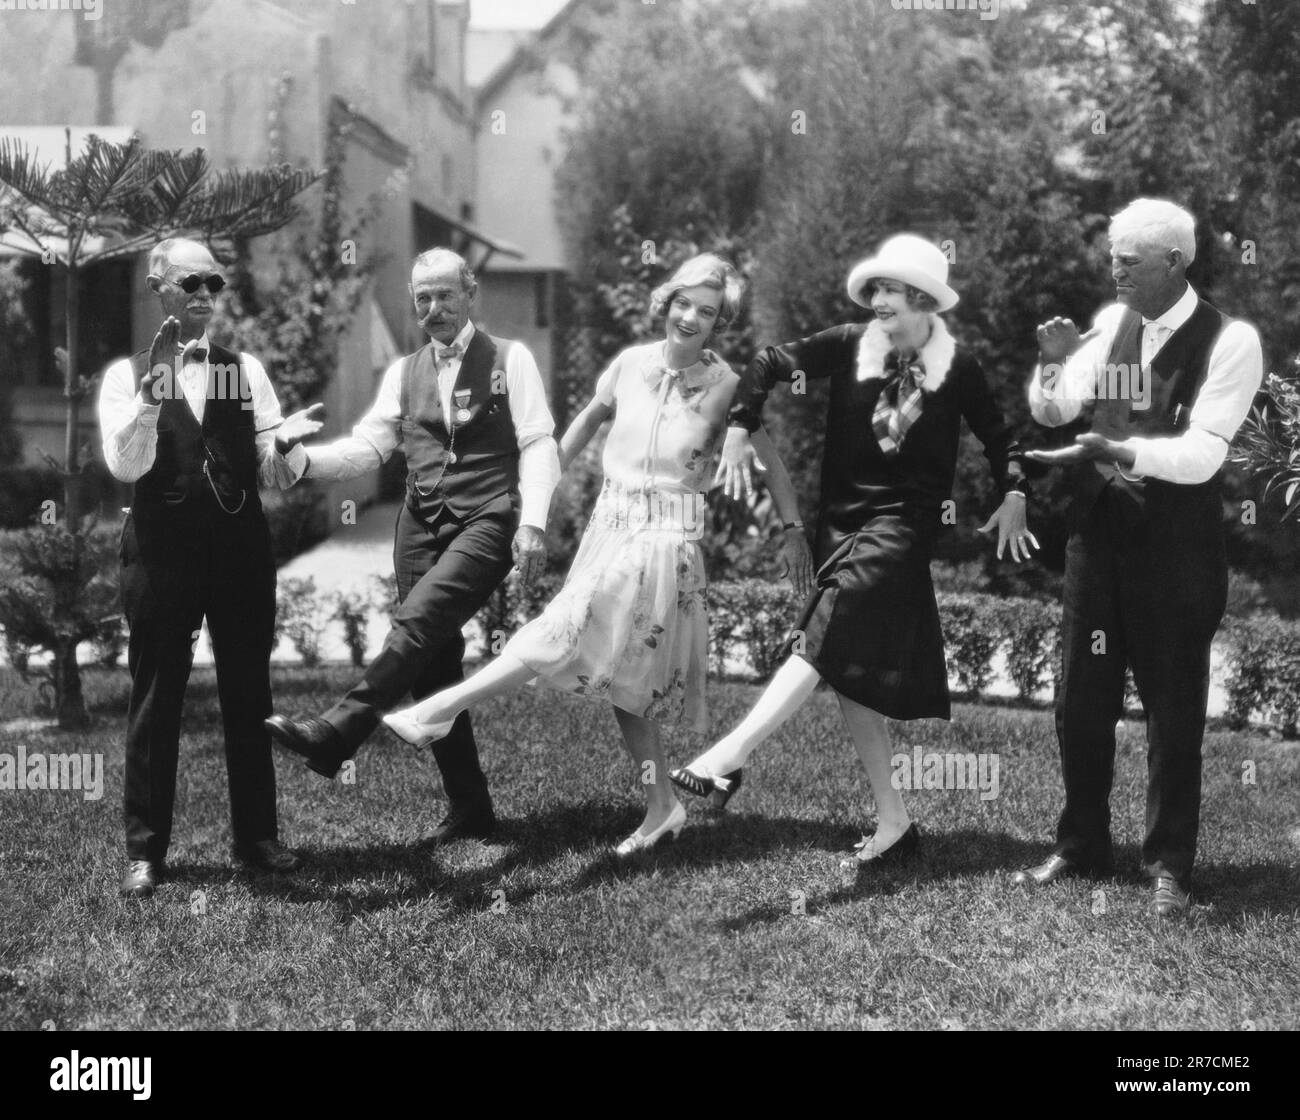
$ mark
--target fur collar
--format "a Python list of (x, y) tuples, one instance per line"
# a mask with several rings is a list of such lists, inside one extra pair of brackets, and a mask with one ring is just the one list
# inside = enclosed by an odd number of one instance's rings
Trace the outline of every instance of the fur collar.
[[(931, 335), (920, 351), (919, 356), (927, 372), (921, 389), (928, 392), (936, 391), (943, 383), (955, 358), (956, 344), (939, 315), (931, 315)], [(877, 320), (871, 320), (860, 340), (857, 357), (856, 376), (858, 381), (865, 381), (871, 378), (884, 378), (884, 360), (893, 346)]]

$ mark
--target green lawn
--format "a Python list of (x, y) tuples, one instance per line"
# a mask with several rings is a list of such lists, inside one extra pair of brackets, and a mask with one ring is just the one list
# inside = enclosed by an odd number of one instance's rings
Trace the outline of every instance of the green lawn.
[[(1136, 876), (1146, 764), (1141, 726), (1128, 723), (1121, 737), (1113, 802), (1120, 878), (1103, 884), (1066, 883), (1034, 895), (1015, 891), (1005, 873), (1045, 851), (1060, 803), (1055, 741), (1048, 712), (959, 704), (954, 721), (895, 726), (897, 748), (999, 754), (1001, 796), (986, 802), (970, 791), (921, 790), (907, 796), (928, 845), (920, 867), (856, 887), (842, 881), (837, 863), (869, 817), (870, 802), (829, 695), (820, 694), (757, 755), (746, 786), (724, 818), (710, 819), (696, 802), (679, 843), (622, 867), (606, 853), (640, 821), (640, 801), (609, 710), (533, 689), (481, 709), (476, 725), (503, 827), (499, 843), (432, 850), (420, 840), (443, 812), (435, 767), (382, 731), (360, 753), (356, 785), (332, 784), (279, 757), (281, 835), (310, 858), (305, 871), (279, 879), (238, 873), (228, 860), (227, 799), (212, 676), (196, 670), (187, 711), (171, 878), (150, 902), (121, 902), (115, 893), (122, 866), (120, 807), (125, 672), (87, 674), (98, 727), (86, 736), (15, 727), (0, 733), (0, 751), (105, 751), (105, 797), (94, 802), (73, 791), (0, 791), (0, 1028), (231, 1028), (742, 1027), (1286, 1029), (1300, 1028), (1300, 927), (1296, 870), (1300, 817), (1300, 752), (1293, 743), (1217, 731), (1207, 736), (1198, 907), (1187, 921), (1156, 926), (1145, 914), (1146, 890)], [(275, 669), (280, 710), (316, 712), (352, 678), (351, 670)], [(729, 726), (755, 696), (751, 685), (712, 687), (714, 728)], [(34, 695), (0, 672), (0, 711), (10, 721), (34, 712)], [(674, 739), (670, 754), (683, 761), (700, 742)], [(1256, 785), (1242, 785), (1242, 761), (1254, 761)]]

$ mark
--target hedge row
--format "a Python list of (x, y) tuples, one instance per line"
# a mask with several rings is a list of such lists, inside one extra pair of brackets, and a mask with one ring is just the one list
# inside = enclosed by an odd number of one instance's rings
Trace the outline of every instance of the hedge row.
[[(973, 697), (987, 692), (1000, 665), (1023, 701), (1060, 686), (1060, 605), (1038, 600), (1005, 598), (981, 593), (940, 592), (937, 596), (949, 667), (962, 691)], [(1219, 636), (1227, 659), (1226, 717), (1238, 729), (1255, 719), (1295, 737), (1300, 719), (1300, 623), (1262, 614), (1226, 623)], [(757, 580), (714, 583), (709, 589), (710, 667), (714, 676), (766, 680), (784, 658), (786, 643), (800, 605), (783, 585)], [(322, 638), (331, 624), (339, 624), (355, 665), (363, 665), (367, 630), (372, 613), (390, 614), (396, 603), (395, 580), (375, 577), (370, 590), (320, 596), (312, 579), (281, 579), (277, 594), (277, 635), (286, 635), (306, 665), (318, 664)], [(496, 636), (512, 633), (541, 610), (563, 580), (553, 573), (526, 590), (507, 580), (474, 619), (488, 654), (493, 653)], [(103, 664), (115, 663), (125, 643), (119, 620), (108, 619), (95, 637), (96, 652)], [(15, 625), (2, 636), (10, 661), (22, 666), (30, 649)], [(1140, 709), (1130, 678), (1126, 708)], [(24, 584), (16, 581), (7, 589), (10, 596), (22, 597)], [(40, 607), (33, 594), (32, 609)]]

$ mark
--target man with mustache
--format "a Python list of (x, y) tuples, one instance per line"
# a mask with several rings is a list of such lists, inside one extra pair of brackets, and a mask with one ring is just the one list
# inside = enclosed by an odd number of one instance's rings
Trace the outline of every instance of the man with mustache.
[(1113, 776), (1116, 722), (1122, 716), (1126, 669), (1130, 666), (1147, 716), (1148, 785), (1142, 864), (1153, 887), (1149, 910), (1160, 919), (1187, 910), (1199, 822), (1202, 740), (1207, 706), (1211, 642), (1225, 609), (1227, 583), (1220, 476), (1226, 453), (1262, 379), (1262, 354), (1257, 330), (1216, 310), (1188, 285), (1185, 274), (1196, 252), (1193, 215), (1165, 200), (1138, 199), (1111, 220), (1111, 266), (1118, 302), (1098, 313), (1094, 330), (1082, 338), (1071, 320), (1056, 318), (1037, 328), (1041, 364), (1030, 382), (1029, 399), (1034, 418), (1049, 427), (1070, 423), (1091, 407), (1091, 429), (1062, 450), (1028, 453), (1034, 460), (1071, 467), (1074, 483), (1066, 561), (1062, 625), (1063, 677), (1056, 714), (1065, 796), (1054, 852), (1041, 864), (1015, 873), (1019, 885), (1043, 885), (1070, 874), (1108, 875), (1112, 868), (1109, 798)]
[[(358, 683), (325, 714), (295, 721), (276, 714), (266, 723), (278, 744), (304, 758), (311, 769), (331, 779), (375, 728), (383, 714), (410, 695), (422, 697), (463, 679), (463, 626), (477, 612), (515, 564), (526, 582), (541, 573), (546, 559), (544, 529), (551, 496), (560, 474), (553, 422), (536, 362), (522, 343), (490, 337), (470, 321), (478, 284), (464, 259), (447, 249), (432, 249), (414, 260), (410, 288), (416, 314), (431, 342), (387, 369), (374, 406), (345, 439), (307, 449), (310, 478), (346, 480), (376, 468), (402, 445), (407, 461), (407, 495), (397, 523), (394, 559), (400, 603), (384, 646)], [(436, 844), (464, 837), (487, 838), (496, 823), (467, 712), (460, 714), (451, 733), (434, 747), (450, 809), (430, 837)]]
[(129, 629), (128, 661), (131, 681), (125, 760), (124, 805), (128, 866), (121, 883), (122, 895), (140, 898), (151, 896), (163, 874), (172, 827), (182, 703), (202, 620), (208, 620), (222, 714), (236, 859), (266, 871), (291, 871), (301, 860), (277, 840), (275, 776), (269, 738), (262, 722), (271, 710), (269, 667), (275, 616), (275, 568), (258, 485), (290, 486), (300, 477), (306, 458), (297, 443), (320, 428), (317, 405), (283, 419), (274, 390), (259, 360), (210, 343), (206, 334), (216, 294), (226, 283), (211, 253), (195, 240), (164, 239), (150, 253), (148, 286), (158, 297), (165, 319), (149, 350), (112, 364), (104, 374), (98, 407), (105, 461), (115, 478), (135, 485), (120, 549), (122, 598)]

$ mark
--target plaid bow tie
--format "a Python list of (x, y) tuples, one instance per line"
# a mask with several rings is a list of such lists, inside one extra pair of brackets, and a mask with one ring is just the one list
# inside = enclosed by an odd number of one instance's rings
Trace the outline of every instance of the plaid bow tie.
[(925, 376), (924, 365), (918, 357), (904, 363), (897, 350), (891, 350), (885, 361), (886, 382), (879, 397), (872, 419), (873, 432), (885, 456), (891, 458), (898, 454), (908, 431), (921, 414), (923, 397), (920, 385)]
[(463, 348), (457, 344), (453, 344), (436, 350), (436, 359), (438, 366), (454, 360), (463, 354)]

